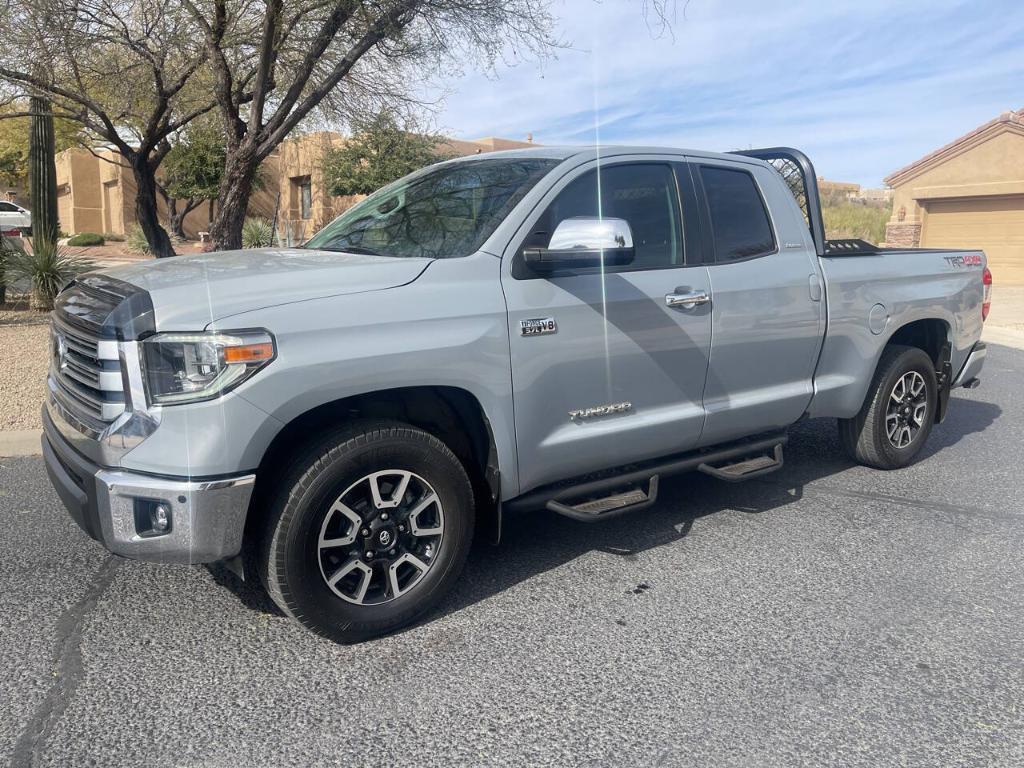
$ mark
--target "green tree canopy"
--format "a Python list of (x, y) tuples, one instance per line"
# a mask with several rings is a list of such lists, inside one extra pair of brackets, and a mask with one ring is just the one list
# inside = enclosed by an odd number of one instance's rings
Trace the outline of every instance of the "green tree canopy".
[(171, 197), (183, 200), (209, 200), (217, 197), (225, 161), (225, 143), (222, 132), (217, 129), (204, 126), (188, 130), (184, 133), (168, 152), (160, 166), (162, 187)]
[(447, 158), (437, 147), (443, 140), (436, 136), (404, 131), (390, 114), (382, 112), (358, 127), (342, 147), (327, 152), (323, 161), (323, 169), (328, 192), (332, 195), (345, 195), (368, 194), (416, 170)]
[[(4, 118), (5, 114), (21, 113), (26, 110), (25, 106), (14, 105), (0, 111), (0, 182), (9, 185), (27, 184), (28, 173), (29, 137), (29, 116)], [(55, 149), (57, 153), (81, 143), (82, 129), (80, 125), (69, 120), (57, 118), (54, 122)]]

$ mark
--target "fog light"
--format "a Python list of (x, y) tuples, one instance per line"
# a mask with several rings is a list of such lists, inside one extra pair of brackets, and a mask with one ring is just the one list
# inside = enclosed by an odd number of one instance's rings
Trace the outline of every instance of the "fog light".
[(154, 531), (159, 532), (165, 532), (170, 528), (171, 516), (170, 508), (163, 504), (156, 504), (151, 511), (151, 526)]
[(172, 508), (168, 502), (161, 500), (136, 498), (134, 504), (134, 513), (136, 533), (142, 537), (160, 536), (168, 533), (172, 530), (173, 522)]

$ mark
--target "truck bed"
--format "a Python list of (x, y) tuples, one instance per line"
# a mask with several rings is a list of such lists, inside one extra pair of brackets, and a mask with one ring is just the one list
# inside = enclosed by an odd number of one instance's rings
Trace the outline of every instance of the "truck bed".
[(860, 256), (875, 256), (905, 253), (934, 252), (939, 249), (944, 253), (964, 253), (969, 251), (961, 249), (894, 248), (883, 248), (861, 239), (831, 239), (825, 241), (824, 257)]

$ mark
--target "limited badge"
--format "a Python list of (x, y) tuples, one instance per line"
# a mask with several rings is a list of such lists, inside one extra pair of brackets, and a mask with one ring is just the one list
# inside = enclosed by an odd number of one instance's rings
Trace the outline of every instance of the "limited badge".
[(530, 336), (557, 333), (557, 324), (553, 317), (544, 318), (524, 319), (520, 320), (521, 336)]

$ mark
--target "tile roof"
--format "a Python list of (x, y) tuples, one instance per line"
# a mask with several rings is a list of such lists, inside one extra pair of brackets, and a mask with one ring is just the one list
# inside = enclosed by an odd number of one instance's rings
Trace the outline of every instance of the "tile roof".
[(1013, 124), (1024, 127), (1024, 109), (1013, 111), (1007, 111), (951, 142), (888, 175), (883, 181), (891, 185), (894, 180), (900, 177), (963, 144), (993, 127), (1002, 124)]

